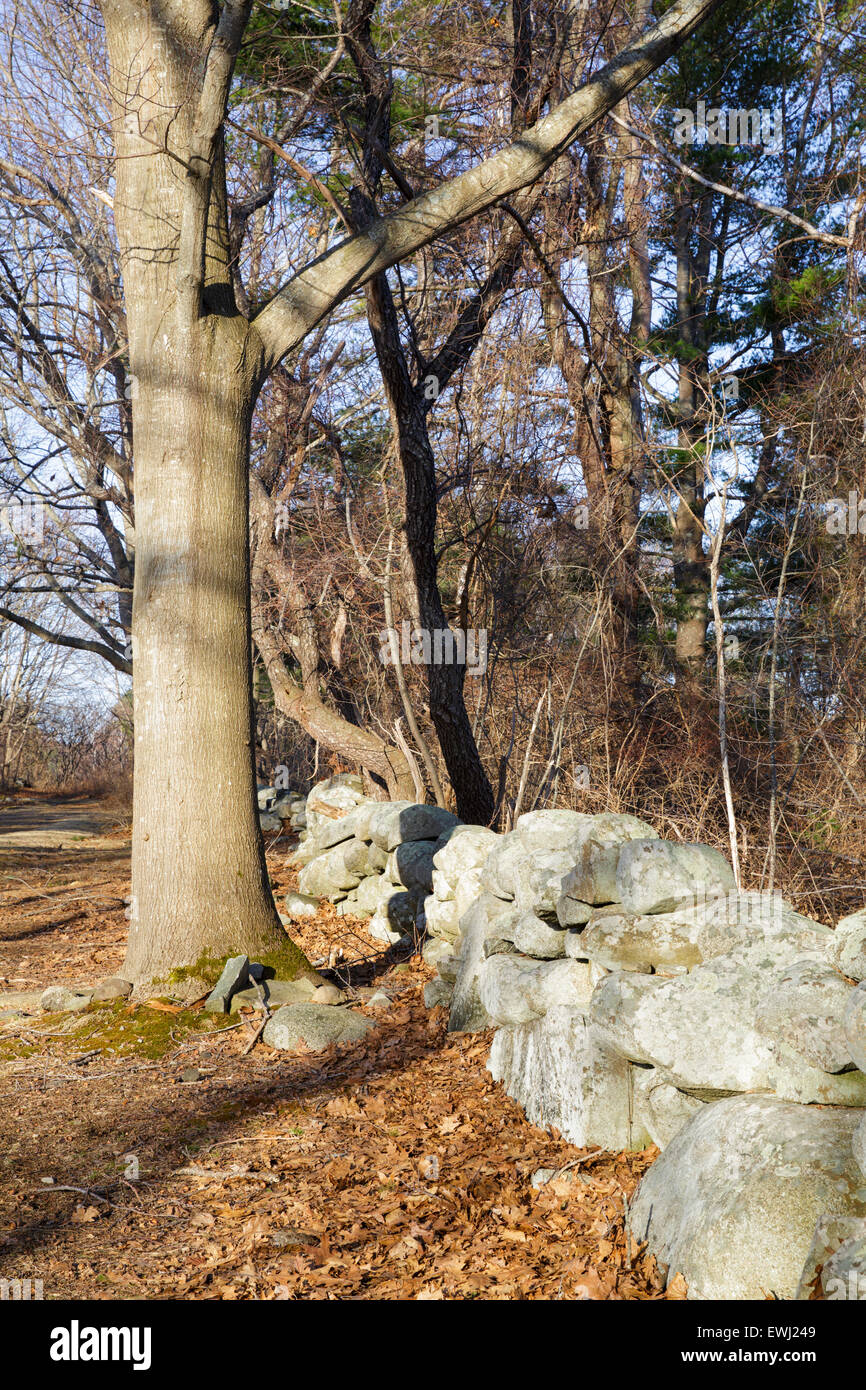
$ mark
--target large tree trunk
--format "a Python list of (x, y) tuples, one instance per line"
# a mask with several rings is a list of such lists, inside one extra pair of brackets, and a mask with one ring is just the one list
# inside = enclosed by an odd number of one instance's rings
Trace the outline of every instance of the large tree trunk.
[[(369, 280), (366, 289), (367, 315), (390, 413), (393, 434), (404, 481), (404, 534), (419, 626), (428, 639), (451, 632), (439, 593), (435, 540), (437, 513), (436, 470), (427, 421), (427, 408), (422, 387), (412, 381), (386, 273), (382, 272)], [(490, 824), (496, 811), (493, 793), (476, 744), (464, 701), (465, 662), (449, 661), (440, 664), (428, 659), (425, 664), (430, 714), (455, 795), (458, 814), (466, 821)], [(365, 96), (364, 150), (360, 163), (361, 186), (353, 188), (349, 199), (357, 228), (373, 226), (377, 217), (376, 200), (384, 166), (382, 144), (390, 146), (390, 122), (393, 76), (376, 54), (371, 29), (375, 0), (351, 0), (346, 38)], [(483, 328), (479, 323), (466, 327), (459, 355), (466, 361)], [(515, 259), (503, 279), (503, 290), (513, 275)], [(430, 367), (441, 391), (444, 382), (434, 368)], [(532, 48), (527, 33), (523, 46), (530, 57)]]
[(256, 806), (250, 668), (247, 469), (249, 415), (253, 393), (245, 323), (213, 315), (185, 338), (183, 355), (154, 349), (142, 374), (136, 414), (136, 493), (138, 549), (133, 615), (134, 649), (135, 773), (133, 840), (133, 903), (126, 969), (131, 978), (150, 978), (207, 953), (266, 952), (287, 945), (269, 887)]
[[(116, 106), (117, 168), (115, 218), (122, 255), (133, 382), (137, 555), (133, 607), (135, 767), (130, 932), (124, 974), (135, 981), (154, 979), (209, 954), (284, 952), (286, 972), (312, 969), (286, 938), (270, 892), (256, 807), (251, 686), (248, 533), (248, 471), (250, 418), (263, 364), (259, 340), (236, 309), (230, 284), (220, 100), (210, 113), (189, 86), (201, 80), (200, 62), (214, 38), (212, 7), (203, 0), (154, 7), (104, 0)], [(229, 82), (221, 67), (241, 19), (225, 10), (222, 15), (211, 80)]]

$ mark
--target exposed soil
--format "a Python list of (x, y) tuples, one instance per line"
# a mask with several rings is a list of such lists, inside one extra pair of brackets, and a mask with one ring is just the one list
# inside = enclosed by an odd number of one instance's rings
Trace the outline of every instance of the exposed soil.
[[(420, 993), (431, 972), (405, 948), (383, 951), (360, 922), (339, 918), (328, 905), (296, 935), (316, 965), (334, 964), (340, 982), (354, 988), (375, 983), (392, 995), (391, 1008), (375, 1010), (355, 999), (379, 1024), (362, 1042), (321, 1055), (288, 1054), (253, 1045), (259, 1016), (225, 1020), (161, 1002), (93, 1006), (84, 1015), (35, 1015), (0, 1027), (0, 1277), (42, 1278), (45, 1298), (218, 1299), (662, 1298), (683, 1296), (681, 1279), (666, 1294), (654, 1263), (626, 1235), (624, 1212), (637, 1181), (657, 1151), (621, 1156), (576, 1148), (530, 1125), (485, 1069), (490, 1036), (448, 1036), (442, 1010), (427, 1013)], [(0, 992), (33, 991), (55, 982), (92, 983), (119, 971), (123, 955), (130, 850), (126, 833), (99, 804), (21, 801), (0, 811)], [(284, 862), (290, 842), (280, 838), (270, 846), (269, 863), (278, 899), (294, 881)], [(568, 1166), (566, 1173), (538, 1190), (529, 1183), (534, 1170)]]

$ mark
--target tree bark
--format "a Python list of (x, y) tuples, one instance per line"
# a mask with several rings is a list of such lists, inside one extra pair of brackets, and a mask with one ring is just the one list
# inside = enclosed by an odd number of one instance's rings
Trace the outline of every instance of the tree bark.
[(703, 518), (705, 507), (701, 445), (704, 434), (702, 400), (707, 390), (707, 367), (705, 321), (706, 290), (711, 242), (706, 226), (707, 197), (700, 200), (696, 231), (698, 242), (697, 251), (692, 250), (692, 205), (681, 201), (676, 212), (678, 334), (684, 346), (679, 372), (678, 401), (680, 459), (674, 477), (678, 498), (673, 537), (673, 567), (677, 618), (675, 654), (681, 681), (688, 688), (697, 687), (705, 669), (710, 586), (709, 563), (704, 550)]
[[(411, 382), (401, 346), (394, 305), (384, 273), (367, 285), (367, 309), (369, 322), (386, 391), (394, 436), (404, 481), (405, 534), (417, 598), (420, 627), (429, 635), (451, 631), (438, 588), (435, 537), (437, 514), (436, 472), (422, 391)], [(440, 665), (431, 660), (425, 664), (430, 713), (456, 799), (458, 816), (471, 823), (486, 825), (493, 819), (495, 808), (493, 792), (480, 758), (463, 697), (465, 663), (444, 661)]]
[[(209, 3), (165, 4), (158, 16), (141, 6), (106, 1), (104, 7), (115, 92), (131, 94), (116, 106), (117, 170), (115, 218), (121, 249), (128, 316), (131, 370), (138, 387), (133, 409), (138, 546), (133, 605), (135, 765), (130, 928), (124, 975), (134, 981), (155, 979), (206, 954), (283, 952), (288, 972), (315, 973), (283, 932), (269, 886), (256, 805), (250, 659), (248, 476), (250, 418), (263, 363), (260, 344), (236, 309), (229, 282), (223, 156), (219, 129), (225, 102), (208, 90), (226, 61), (226, 14), (244, 7), (226, 6), (215, 34)], [(201, 94), (189, 91), (190, 74), (210, 48)]]
[[(256, 807), (250, 661), (247, 471), (251, 387), (243, 326), (215, 317), (185, 336), (184, 363), (175, 362), (163, 381), (142, 381), (136, 417), (136, 482), (139, 546), (133, 608), (135, 767), (133, 826), (133, 906), (125, 971), (133, 979), (151, 978), (200, 956), (272, 951), (286, 942), (270, 893)], [(159, 376), (160, 355), (151, 353), (147, 376)]]

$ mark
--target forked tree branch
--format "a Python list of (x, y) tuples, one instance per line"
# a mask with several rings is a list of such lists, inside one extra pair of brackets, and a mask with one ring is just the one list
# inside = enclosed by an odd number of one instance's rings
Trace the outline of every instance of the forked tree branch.
[(631, 44), (558, 107), (522, 133), (519, 139), (494, 155), (345, 240), (295, 275), (258, 314), (253, 323), (264, 345), (265, 369), (271, 370), (285, 354), (293, 350), (334, 307), (377, 274), (510, 195), (536, 181), (574, 141), (626, 97), (631, 90), (672, 56), (726, 0), (677, 0), (661, 21)]

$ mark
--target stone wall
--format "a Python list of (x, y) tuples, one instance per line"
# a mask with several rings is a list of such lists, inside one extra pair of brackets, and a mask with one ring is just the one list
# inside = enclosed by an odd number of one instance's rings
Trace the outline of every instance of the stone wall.
[(433, 887), (433, 857), (460, 824), (454, 815), (433, 805), (369, 800), (359, 776), (341, 774), (315, 786), (306, 799), (300, 843), (289, 861), (298, 868), (298, 892), (287, 895), (285, 905), (287, 921), (296, 920), (315, 912), (323, 897), (335, 903), (339, 914), (368, 919), (372, 936), (386, 944), (397, 942), (406, 934), (425, 931), (424, 904)]
[[(661, 841), (652, 827), (631, 816), (554, 810), (528, 813), (505, 836), (464, 824), (435, 807), (367, 801), (359, 778), (314, 788), (306, 804), (307, 833), (297, 853), (300, 888), (311, 904), (328, 895), (347, 912), (371, 916), (371, 928), (385, 942), (426, 928), (424, 957), (438, 972), (425, 991), (426, 1003), (449, 1007), (451, 1031), (495, 1029), (489, 1068), (535, 1124), (555, 1127), (575, 1144), (621, 1150), (655, 1143), (663, 1151), (643, 1181), (630, 1212), (631, 1231), (673, 1273), (683, 1273), (693, 1298), (805, 1298), (816, 1279), (827, 1297), (866, 1297), (866, 909), (842, 920), (834, 931), (797, 913), (777, 895), (738, 892), (726, 858), (707, 846)], [(290, 895), (287, 912), (310, 910)]]

